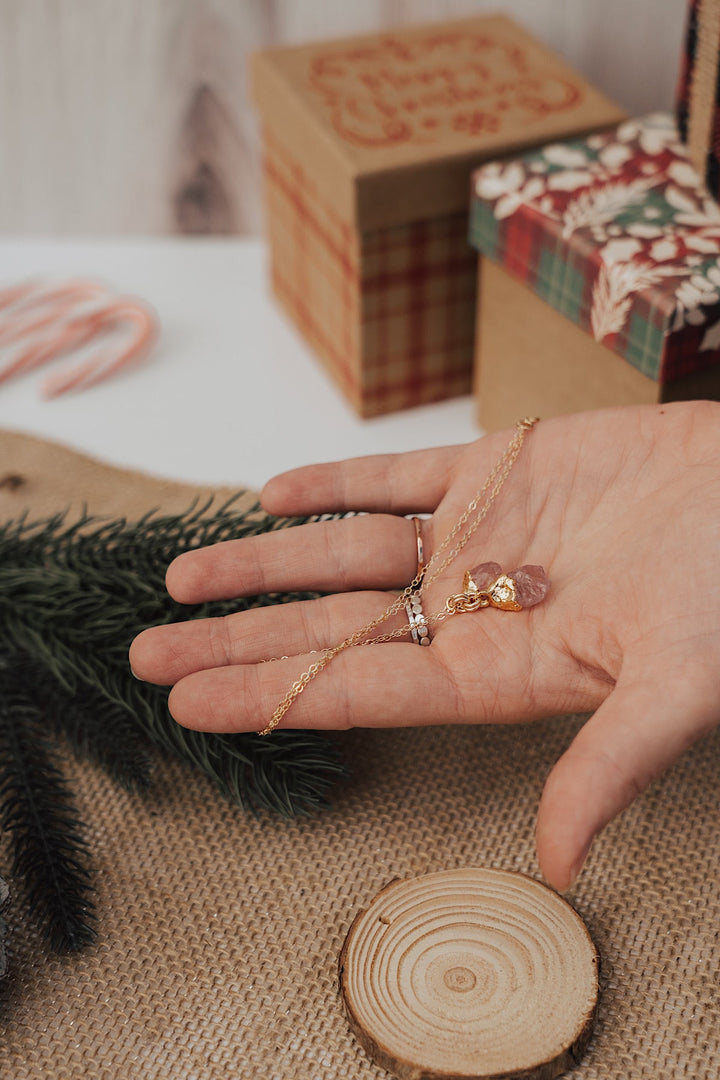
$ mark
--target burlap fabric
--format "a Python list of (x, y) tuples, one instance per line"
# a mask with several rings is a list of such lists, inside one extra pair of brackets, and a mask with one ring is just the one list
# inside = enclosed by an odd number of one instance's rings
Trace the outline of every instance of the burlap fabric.
[[(533, 835), (536, 808), (545, 775), (582, 720), (563, 717), (524, 727), (353, 732), (339, 737), (353, 777), (336, 788), (331, 810), (290, 824), (271, 816), (249, 817), (221, 799), (206, 779), (175, 760), (158, 760), (154, 792), (145, 800), (125, 794), (93, 767), (68, 761), (95, 858), (100, 932), (98, 943), (83, 955), (63, 959), (49, 953), (25, 917), (18, 882), (11, 908), (11, 970), (1, 997), (0, 1076), (14, 1080), (85, 1077), (112, 1080), (376, 1080), (387, 1075), (370, 1062), (348, 1031), (337, 994), (337, 956), (353, 915), (390, 879), (460, 866), (487, 865), (537, 874)], [(572, 1075), (579, 1080), (685, 1077), (716, 1079), (720, 1073), (720, 807), (718, 795), (720, 732), (690, 751), (599, 838), (570, 899), (583, 917), (603, 957), (598, 1025), (585, 1059)], [(191, 491), (96, 465), (19, 436), (0, 436), (0, 513), (6, 518), (28, 503), (38, 515), (79, 498), (106, 513), (138, 514), (156, 504), (183, 506)], [(9, 868), (5, 849), (1, 851), (0, 872)]]

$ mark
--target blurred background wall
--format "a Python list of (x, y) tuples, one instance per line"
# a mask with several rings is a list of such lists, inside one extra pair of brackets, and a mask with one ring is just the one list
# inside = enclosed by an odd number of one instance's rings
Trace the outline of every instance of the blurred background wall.
[(317, 38), (365, 33), (411, 23), (500, 11), (515, 17), (631, 113), (672, 108), (685, 18), (686, 0), (98, 0), (0, 0), (0, 233), (59, 235), (172, 234), (177, 233), (253, 234), (262, 230), (262, 204), (258, 176), (259, 131), (248, 93), (248, 57), (252, 51), (274, 44), (293, 44)]

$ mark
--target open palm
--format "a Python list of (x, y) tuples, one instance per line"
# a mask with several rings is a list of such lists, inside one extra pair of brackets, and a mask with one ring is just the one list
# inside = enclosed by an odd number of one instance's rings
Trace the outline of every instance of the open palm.
[[(552, 586), (541, 605), (518, 613), (487, 609), (451, 616), (434, 626), (431, 648), (420, 648), (408, 638), (340, 652), (294, 702), (281, 723), (289, 727), (332, 727), (524, 721), (577, 710), (594, 713), (548, 777), (538, 816), (537, 841), (540, 865), (549, 882), (562, 890), (575, 879), (594, 835), (691, 743), (720, 721), (720, 405), (693, 403), (601, 411), (545, 421), (533, 431), (485, 520), (449, 566), (422, 591), (425, 613), (441, 612), (449, 595), (460, 591), (464, 572), (485, 561), (499, 562), (506, 571), (527, 563), (543, 564)], [(293, 682), (318, 656), (379, 615), (416, 572), (415, 527), (405, 514), (431, 514), (422, 526), (427, 559), (437, 550), (508, 444), (507, 431), (461, 446), (301, 468), (269, 481), (261, 499), (271, 513), (296, 515), (364, 509), (365, 515), (273, 532), (184, 554), (168, 568), (167, 585), (174, 598), (186, 603), (288, 590), (316, 590), (330, 594), (318, 600), (253, 610), (217, 619), (151, 628), (133, 642), (130, 661), (138, 678), (171, 685), (170, 709), (181, 725), (220, 732), (262, 729)], [(405, 624), (399, 613), (377, 629), (382, 633)]]

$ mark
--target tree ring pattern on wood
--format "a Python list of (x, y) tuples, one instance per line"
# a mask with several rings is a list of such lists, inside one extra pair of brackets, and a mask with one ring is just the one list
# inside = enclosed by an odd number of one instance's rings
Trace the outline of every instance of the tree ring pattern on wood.
[(340, 956), (340, 989), (350, 1025), (371, 1058), (403, 1080), (429, 1080), (435, 1076), (460, 1080), (518, 1077), (549, 1080), (576, 1064), (590, 1039), (597, 1003), (599, 957), (582, 919), (563, 898), (538, 881), (516, 872), (470, 868), (442, 872), (390, 883), (352, 923)]

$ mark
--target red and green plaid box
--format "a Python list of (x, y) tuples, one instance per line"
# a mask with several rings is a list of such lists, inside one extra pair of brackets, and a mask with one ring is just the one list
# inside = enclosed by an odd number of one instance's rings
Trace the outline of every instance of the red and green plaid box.
[(689, 162), (674, 120), (662, 113), (624, 122), (612, 130), (582, 140), (551, 144), (516, 159), (488, 164), (473, 174), (469, 239), (482, 255), (494, 260), (551, 306), (651, 378), (664, 383), (720, 364), (720, 211)]

